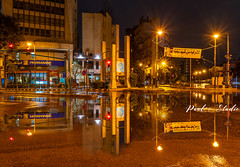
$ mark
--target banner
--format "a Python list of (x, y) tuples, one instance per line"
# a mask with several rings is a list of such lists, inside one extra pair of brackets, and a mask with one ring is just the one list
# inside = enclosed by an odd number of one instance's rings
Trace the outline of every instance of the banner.
[(61, 118), (65, 117), (65, 113), (61, 112), (59, 113), (40, 113), (32, 114), (28, 114), (28, 119), (41, 119), (56, 118)]
[(164, 123), (164, 133), (171, 132), (188, 132), (201, 131), (201, 122), (199, 121), (194, 121), (192, 122), (178, 122)]
[(116, 66), (117, 64), (116, 72), (123, 73), (124, 73), (124, 62), (122, 61), (117, 61)]
[(183, 58), (189, 58), (200, 59), (201, 57), (201, 51), (202, 51), (201, 49), (185, 48), (174, 48), (164, 47), (164, 56), (167, 57)]
[(63, 61), (58, 61), (44, 60), (28, 60), (28, 65), (32, 65), (36, 64), (38, 66), (65, 66), (65, 62)]

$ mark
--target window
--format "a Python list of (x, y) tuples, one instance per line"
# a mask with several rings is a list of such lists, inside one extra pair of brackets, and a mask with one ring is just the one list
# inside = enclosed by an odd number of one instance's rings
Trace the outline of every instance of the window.
[(30, 23), (34, 23), (34, 16), (32, 15), (30, 15)]
[(62, 30), (60, 33), (60, 38), (64, 39), (65, 34), (64, 33)]
[(44, 37), (45, 35), (45, 30), (41, 29), (41, 36)]
[(59, 38), (60, 32), (58, 31), (54, 32), (56, 33), (56, 38)]
[(30, 35), (33, 36), (34, 36), (34, 29), (32, 27), (30, 30)]
[(50, 18), (46, 17), (46, 25), (50, 25)]
[(96, 109), (96, 118), (99, 118), (99, 109)]
[(52, 30), (51, 33), (51, 37), (54, 37), (55, 39), (55, 31)]
[(37, 16), (35, 16), (35, 24), (39, 24), (39, 17)]
[(46, 37), (50, 37), (50, 30), (46, 30)]
[(17, 13), (13, 13), (13, 17), (17, 19), (18, 18), (18, 14)]
[(64, 27), (64, 20), (60, 20), (60, 27)]
[(96, 61), (96, 69), (99, 69), (99, 61)]
[(40, 17), (40, 24), (44, 24), (44, 19), (45, 21), (44, 17)]
[(29, 35), (29, 28), (25, 28), (25, 35)]
[(39, 34), (39, 29), (36, 29), (35, 31), (35, 35), (38, 36), (39, 36), (40, 32)]

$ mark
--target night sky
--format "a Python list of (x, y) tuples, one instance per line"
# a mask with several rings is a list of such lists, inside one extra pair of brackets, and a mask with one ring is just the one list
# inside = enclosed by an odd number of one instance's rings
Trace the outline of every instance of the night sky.
[[(225, 61), (224, 55), (226, 54), (226, 36), (224, 32), (230, 32), (230, 52), (233, 56), (233, 59), (240, 59), (240, 53), (239, 49), (240, 41), (240, 0), (108, 0), (111, 6), (113, 19), (113, 24), (120, 24), (120, 35), (124, 37), (126, 28), (131, 28), (135, 25), (139, 25), (139, 20), (142, 15), (145, 19), (148, 15), (150, 18), (159, 17), (160, 19), (160, 24), (168, 35), (170, 42), (170, 47), (181, 47), (204, 48), (209, 47), (214, 41), (211, 35), (216, 32), (221, 33), (221, 37), (217, 40), (217, 43), (222, 43), (217, 50), (217, 65)], [(98, 12), (104, 8), (103, 0), (80, 0), (78, 4), (79, 12)], [(213, 60), (213, 49), (211, 49), (202, 53), (206, 59)]]

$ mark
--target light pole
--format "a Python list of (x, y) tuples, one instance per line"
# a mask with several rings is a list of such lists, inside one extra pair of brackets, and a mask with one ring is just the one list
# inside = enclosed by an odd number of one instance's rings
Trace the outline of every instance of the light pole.
[(229, 33), (228, 32), (226, 33), (227, 37), (227, 55), (225, 56), (227, 59), (227, 70), (226, 68), (227, 72), (227, 74), (226, 81), (227, 79), (226, 83), (226, 87), (229, 87), (229, 60), (231, 60), (231, 56), (229, 52), (230, 52), (229, 49)]
[[(156, 83), (156, 72), (157, 68), (156, 69), (158, 57), (158, 44), (159, 44), (158, 40), (158, 36), (161, 35), (162, 35), (163, 31), (159, 30), (156, 34), (156, 43), (155, 48), (156, 46), (155, 50), (156, 49), (155, 61), (154, 66), (154, 71), (152, 72), (155, 72), (155, 74), (153, 73), (155, 80)], [(152, 89), (153, 87), (153, 83), (154, 85), (153, 80), (153, 75), (152, 78)]]
[(217, 38), (220, 36), (217, 34), (216, 34), (212, 37), (216, 38), (214, 40), (214, 88), (216, 88), (216, 49), (217, 45), (216, 47)]
[(139, 63), (139, 66), (142, 67), (143, 65), (143, 70), (144, 74), (143, 78), (144, 82), (144, 89), (145, 87), (145, 64), (141, 63)]

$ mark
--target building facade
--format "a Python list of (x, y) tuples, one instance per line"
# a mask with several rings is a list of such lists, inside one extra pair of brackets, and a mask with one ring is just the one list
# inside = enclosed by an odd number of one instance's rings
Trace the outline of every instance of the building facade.
[(163, 57), (163, 50), (165, 39), (164, 37), (160, 36), (158, 36), (158, 41), (156, 41), (156, 37), (158, 29), (158, 24), (159, 20), (156, 18), (151, 18), (147, 17), (146, 19), (142, 17), (140, 20), (139, 25), (133, 27), (126, 30), (127, 35), (130, 35), (131, 51), (130, 58), (131, 56), (131, 68), (134, 68), (142, 64), (143, 67), (145, 72), (146, 78), (145, 77), (146, 84), (151, 84), (156, 83), (157, 77), (158, 62), (161, 57)]
[[(50, 86), (54, 86), (61, 83), (65, 84), (68, 79), (71, 75), (73, 52), (76, 51), (77, 43), (77, 1), (71, 0), (1, 0), (1, 14), (8, 15), (14, 17), (18, 22), (20, 31), (23, 36), (18, 47), (16, 54), (16, 60), (15, 64), (18, 66), (18, 70), (13, 73), (8, 73), (8, 86), (12, 85), (16, 85), (24, 87), (27, 85), (33, 85), (38, 86), (43, 85)], [(29, 46), (29, 54), (25, 49)]]
[[(98, 80), (103, 82), (110, 83), (110, 74), (113, 58), (113, 44), (114, 46), (114, 56), (114, 63), (116, 63), (116, 74), (116, 78), (118, 85), (121, 85), (122, 80), (124, 80), (124, 59), (119, 56), (120, 52), (119, 47), (119, 25), (112, 25), (112, 17), (108, 12), (104, 11), (99, 13), (82, 13), (82, 54), (78, 56), (80, 62), (82, 60), (82, 64), (86, 71), (86, 64), (89, 64), (87, 69), (89, 77), (85, 77), (85, 82), (90, 82)], [(109, 60), (109, 65), (108, 63)]]

